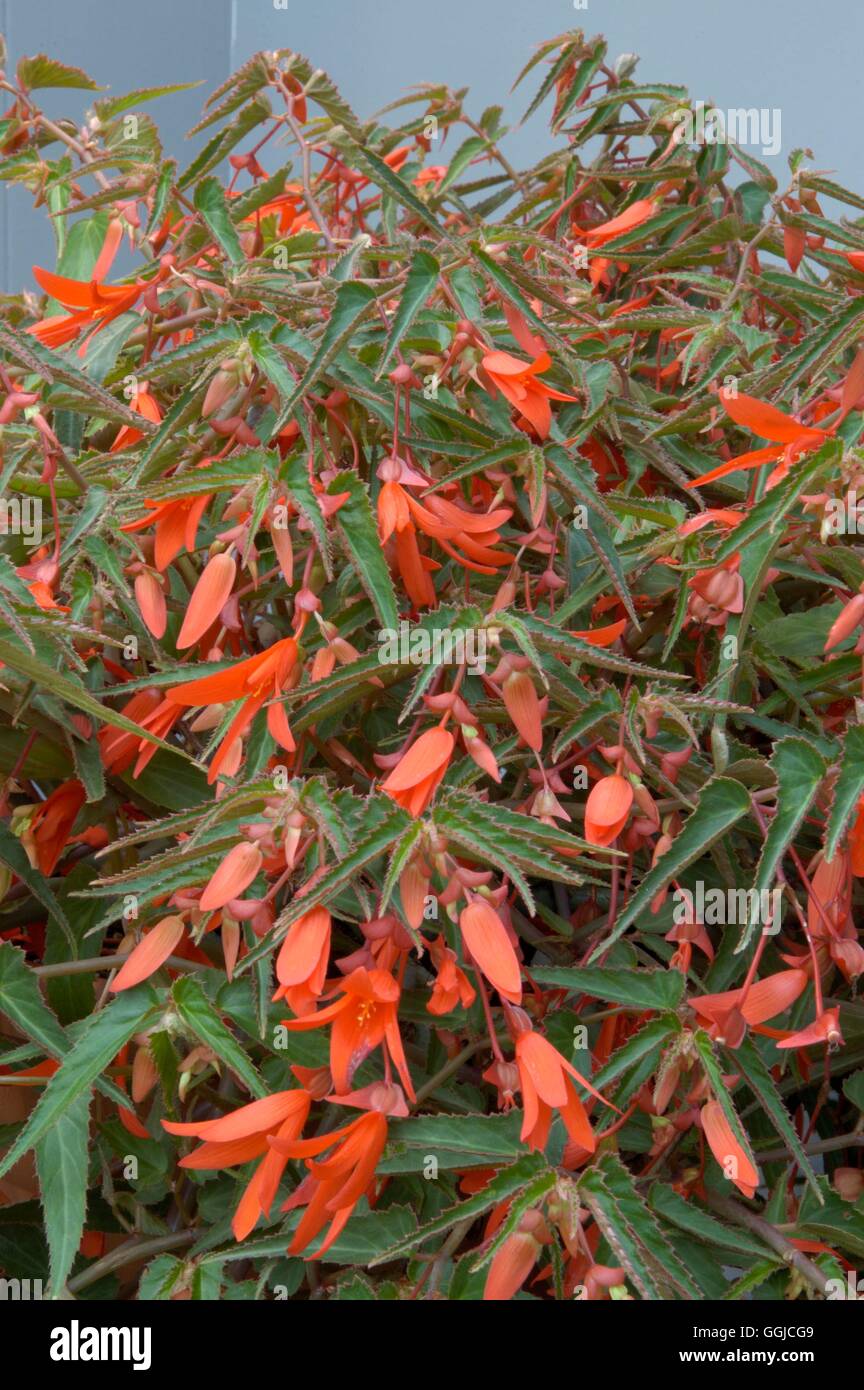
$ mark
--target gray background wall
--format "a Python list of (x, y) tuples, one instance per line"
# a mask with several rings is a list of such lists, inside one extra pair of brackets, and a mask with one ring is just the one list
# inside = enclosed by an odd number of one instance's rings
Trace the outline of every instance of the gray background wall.
[[(857, 0), (727, 0), (718, 5), (679, 0), (588, 0), (587, 8), (576, 9), (572, 0), (288, 0), (284, 9), (269, 0), (0, 0), (0, 28), (6, 35), (12, 59), (41, 50), (80, 66), (115, 91), (203, 78), (206, 88), (170, 97), (148, 108), (159, 123), (168, 152), (189, 160), (185, 131), (193, 124), (203, 95), (258, 48), (292, 47), (326, 69), (359, 114), (367, 116), (419, 81), (471, 87), (474, 112), (501, 100), (536, 44), (573, 26), (607, 36), (611, 55), (639, 53), (638, 79), (685, 83), (692, 95), (723, 108), (779, 108), (782, 114), (782, 149), (771, 162), (782, 179), (789, 151), (803, 144), (813, 149), (816, 167), (832, 170), (839, 182), (861, 189), (861, 57), (864, 50), (864, 6)], [(32, 214), (25, 194), (0, 185), (0, 287), (13, 292), (31, 282), (30, 265), (35, 261), (52, 264), (52, 238), (43, 216)], [(516, 164), (532, 161), (548, 147), (543, 113), (508, 138), (507, 150)], [(46, 109), (83, 115), (86, 94), (63, 91), (46, 102)], [(525, 108), (537, 71), (504, 108), (515, 119)]]

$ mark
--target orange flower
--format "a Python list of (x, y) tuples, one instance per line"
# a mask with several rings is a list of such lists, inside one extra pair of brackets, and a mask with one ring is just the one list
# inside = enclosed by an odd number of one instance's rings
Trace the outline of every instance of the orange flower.
[(524, 1106), (524, 1118), (520, 1137), (532, 1149), (544, 1149), (548, 1139), (553, 1109), (558, 1109), (571, 1140), (589, 1153), (594, 1151), (596, 1143), (586, 1110), (576, 1091), (573, 1080), (605, 1104), (610, 1104), (543, 1036), (533, 1030), (527, 1015), (519, 1015), (517, 1022), (522, 1028), (516, 1039), (515, 1046)]
[(273, 1000), (286, 998), (291, 1009), (298, 1015), (308, 1013), (323, 990), (330, 952), (331, 930), (331, 913), (320, 904), (302, 916), (289, 928), (276, 960), (276, 974), (279, 985)]
[(174, 915), (165, 918), (145, 934), (121, 968), (110, 987), (111, 992), (118, 993), (135, 986), (153, 975), (174, 951), (181, 940), (185, 929), (182, 917)]
[(688, 483), (689, 488), (701, 486), (738, 471), (758, 467), (768, 462), (783, 460), (781, 466), (773, 471), (769, 478), (769, 487), (780, 481), (797, 458), (817, 447), (830, 437), (830, 432), (818, 428), (805, 426), (770, 404), (745, 395), (733, 395), (725, 390), (720, 390), (719, 400), (733, 421), (763, 438), (785, 446), (785, 448), (764, 448), (748, 452), (725, 462)]
[(591, 790), (585, 807), (585, 838), (589, 843), (603, 847), (611, 845), (625, 825), (634, 799), (634, 788), (630, 781), (619, 774), (611, 774), (600, 779)]
[(776, 1043), (777, 1049), (793, 1049), (826, 1043), (833, 1049), (843, 1044), (843, 1039), (839, 1021), (839, 1005), (823, 1011), (815, 1021), (807, 1027)]
[[(277, 1136), (270, 1140), (273, 1149), (285, 1162), (290, 1158), (306, 1159), (310, 1176), (283, 1206), (283, 1210), (306, 1204), (306, 1209), (288, 1248), (289, 1255), (296, 1255), (304, 1251), (329, 1220), (330, 1226), (324, 1242), (309, 1258), (317, 1259), (329, 1249), (347, 1223), (357, 1203), (373, 1182), (376, 1167), (386, 1145), (388, 1128), (386, 1114), (376, 1109), (364, 1114), (349, 1124), (322, 1136), (306, 1140), (285, 1140)], [(311, 1161), (328, 1149), (333, 1149), (331, 1156), (322, 1162)], [(333, 1097), (351, 1104), (351, 1097)], [(394, 1087), (379, 1087), (383, 1091), (399, 1090)]]
[(590, 248), (595, 249), (640, 225), (651, 217), (656, 210), (657, 205), (655, 201), (650, 199), (640, 199), (633, 203), (619, 215), (590, 229), (573, 228), (573, 232)]
[(268, 1137), (275, 1129), (278, 1140), (286, 1143), (299, 1137), (308, 1116), (311, 1098), (305, 1090), (297, 1089), (277, 1093), (253, 1102), (230, 1114), (218, 1119), (191, 1123), (179, 1123), (163, 1120), (163, 1127), (172, 1135), (191, 1136), (204, 1140), (203, 1144), (180, 1161), (179, 1167), (189, 1170), (211, 1170), (234, 1167), (256, 1158), (263, 1158), (243, 1193), (232, 1222), (232, 1230), (237, 1241), (243, 1241), (254, 1228), (260, 1216), (268, 1216), (288, 1159), (268, 1143)]
[(247, 841), (241, 841), (233, 847), (211, 877), (200, 898), (200, 909), (206, 912), (218, 910), (242, 894), (255, 878), (261, 866), (263, 856), (258, 846)]
[[(253, 718), (269, 699), (278, 696), (287, 685), (298, 658), (298, 645), (294, 638), (288, 637), (277, 642), (263, 652), (236, 664), (228, 670), (182, 684), (167, 691), (167, 700), (170, 705), (184, 707), (215, 704), (241, 699), (242, 703), (216, 753), (208, 774), (208, 783), (214, 783), (232, 750), (247, 729)], [(289, 751), (293, 751), (295, 745), (280, 705), (270, 705), (267, 712), (268, 729), (277, 742)]]
[[(135, 761), (141, 739), (135, 734), (126, 734), (122, 728), (114, 728), (113, 724), (104, 724), (97, 735), (102, 760), (109, 773), (124, 773)], [(118, 710), (134, 723), (141, 724), (161, 702), (157, 689), (150, 688), (138, 691)]]
[(167, 607), (165, 593), (159, 578), (151, 570), (143, 570), (137, 576), (134, 583), (134, 593), (142, 619), (148, 630), (158, 641), (164, 636), (167, 625)]
[(825, 654), (847, 639), (864, 620), (864, 593), (859, 593), (846, 603), (830, 629), (823, 650)]
[(531, 1270), (537, 1262), (544, 1246), (551, 1243), (552, 1237), (542, 1213), (536, 1210), (530, 1210), (522, 1214), (516, 1231), (505, 1240), (491, 1262), (483, 1294), (483, 1301), (509, 1301), (524, 1283)]
[(190, 597), (176, 645), (179, 650), (191, 647), (203, 637), (216, 620), (232, 591), (237, 570), (236, 560), (229, 552), (213, 555), (205, 567)]
[(47, 877), (52, 874), (65, 848), (78, 813), (86, 798), (85, 788), (78, 780), (72, 779), (63, 783), (38, 806), (31, 817), (24, 841), (41, 873)]
[(512, 670), (502, 683), (502, 691), (505, 707), (521, 738), (535, 753), (539, 753), (542, 747), (542, 724), (540, 704), (536, 689), (527, 669)]
[(423, 733), (403, 755), (382, 784), (382, 789), (415, 818), (423, 814), (431, 802), (449, 764), (454, 748), (454, 737), (445, 728), (437, 727)]
[[(590, 229), (581, 229), (573, 224), (571, 234), (590, 251), (596, 251), (607, 243), (639, 226), (653, 216), (659, 204), (651, 199), (639, 199), (618, 215)], [(588, 271), (592, 287), (611, 283), (610, 268), (614, 263), (624, 270), (628, 267), (625, 262), (614, 262), (607, 257), (592, 256)]]
[(159, 503), (145, 498), (144, 506), (151, 509), (148, 514), (118, 528), (125, 533), (132, 533), (155, 525), (155, 539), (154, 562), (157, 570), (163, 572), (184, 547), (190, 553), (196, 549), (197, 530), (204, 512), (211, 499), (212, 494), (204, 494), (196, 496), (183, 497)]
[(58, 315), (43, 319), (26, 330), (45, 346), (51, 348), (59, 347), (74, 339), (86, 325), (94, 325), (93, 331), (85, 340), (79, 352), (84, 353), (91, 337), (134, 305), (142, 291), (141, 285), (111, 287), (100, 284), (95, 280), (83, 282), (56, 275), (34, 265), (32, 274), (45, 292), (72, 312), (67, 315)]
[[(155, 399), (143, 385), (134, 395), (130, 403), (130, 408), (152, 422), (158, 424), (162, 418), (160, 407)], [(130, 447), (144, 438), (143, 432), (136, 430), (133, 426), (123, 425), (119, 431), (111, 447), (110, 453), (117, 452), (125, 448)]]
[(489, 901), (476, 894), (460, 914), (459, 925), (465, 947), (476, 966), (502, 997), (515, 1004), (521, 1003), (522, 994), (521, 975), (518, 958), (500, 916)]
[(476, 997), (476, 993), (468, 978), (458, 964), (456, 953), (449, 948), (444, 937), (440, 936), (430, 943), (430, 953), (437, 972), (430, 999), (426, 1006), (428, 1012), (436, 1016), (449, 1014), (459, 1005), (465, 1009), (470, 1008)]
[(594, 629), (575, 631), (570, 631), (569, 635), (582, 640), (594, 647), (609, 648), (622, 635), (628, 624), (629, 619), (625, 618), (611, 624)]
[(416, 607), (433, 607), (437, 601), (429, 570), (441, 568), (436, 562), (420, 553), (417, 538), (418, 530), (433, 539), (463, 568), (483, 574), (494, 574), (496, 569), (511, 562), (511, 554), (495, 548), (500, 539), (500, 528), (513, 514), (508, 506), (491, 512), (475, 513), (437, 494), (427, 495), (422, 503), (413, 498), (408, 489), (429, 486), (429, 479), (396, 456), (383, 459), (376, 473), (382, 483), (378, 496), (378, 518), (380, 538), (384, 544), (393, 536), (396, 562), (407, 593)]
[(712, 1099), (703, 1106), (700, 1115), (703, 1131), (714, 1156), (724, 1173), (745, 1197), (752, 1199), (759, 1184), (759, 1175), (752, 1155), (734, 1133), (720, 1103)]
[(807, 985), (807, 974), (798, 968), (776, 973), (755, 983), (745, 992), (742, 988), (718, 994), (693, 997), (688, 1001), (694, 1010), (709, 1020), (711, 1036), (720, 1037), (731, 1047), (738, 1046), (748, 1025), (761, 1032), (761, 1025), (786, 1010), (799, 996)]
[(551, 425), (550, 400), (572, 401), (577, 398), (558, 391), (538, 379), (538, 375), (552, 367), (552, 358), (544, 351), (531, 363), (526, 363), (506, 352), (493, 350), (482, 357), (482, 369), (491, 384), (493, 397), (498, 389), (543, 441), (547, 438)]
[(304, 1017), (283, 1021), (286, 1028), (292, 1031), (305, 1031), (333, 1023), (330, 1042), (330, 1068), (337, 1091), (348, 1092), (354, 1072), (375, 1048), (383, 1044), (398, 1071), (406, 1092), (413, 1101), (414, 1092), (399, 1032), (397, 1006), (401, 991), (399, 985), (386, 970), (369, 970), (361, 966), (340, 982), (337, 988), (344, 991), (340, 999)]

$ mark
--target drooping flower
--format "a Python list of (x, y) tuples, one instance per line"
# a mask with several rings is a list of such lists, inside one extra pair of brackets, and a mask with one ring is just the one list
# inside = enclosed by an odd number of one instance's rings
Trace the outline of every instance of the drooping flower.
[(833, 1049), (844, 1043), (839, 1020), (839, 1005), (824, 1010), (809, 1026), (775, 1043), (777, 1048), (786, 1050), (802, 1048), (815, 1045), (828, 1045)]
[[(271, 1138), (271, 1147), (284, 1159), (304, 1159), (310, 1175), (283, 1206), (283, 1211), (304, 1205), (306, 1209), (288, 1248), (290, 1256), (304, 1252), (329, 1220), (330, 1224), (325, 1240), (308, 1259), (317, 1259), (327, 1251), (347, 1224), (357, 1203), (372, 1185), (376, 1168), (387, 1142), (387, 1113), (407, 1113), (399, 1088), (379, 1083), (362, 1093), (330, 1097), (336, 1103), (374, 1107), (349, 1124), (313, 1139), (303, 1140)], [(328, 1160), (314, 1161), (329, 1149), (333, 1150)]]
[(476, 997), (476, 993), (467, 976), (459, 966), (456, 953), (448, 947), (444, 936), (439, 936), (430, 943), (430, 953), (437, 972), (431, 995), (426, 1007), (428, 1012), (437, 1016), (449, 1014), (459, 1005), (464, 1009), (470, 1008)]
[(71, 312), (42, 319), (27, 330), (46, 347), (57, 348), (75, 339), (83, 328), (93, 325), (92, 333), (88, 335), (79, 351), (83, 352), (92, 336), (135, 305), (143, 289), (143, 285), (119, 286), (107, 286), (96, 281), (84, 282), (57, 275), (34, 265), (33, 274), (43, 290)]
[(484, 1301), (509, 1301), (524, 1283), (531, 1270), (537, 1262), (545, 1246), (551, 1243), (552, 1237), (542, 1213), (533, 1208), (521, 1216), (516, 1231), (507, 1237), (491, 1261), (483, 1295)]
[(183, 623), (177, 638), (177, 649), (182, 650), (192, 646), (202, 638), (217, 619), (232, 590), (237, 572), (236, 559), (228, 552), (213, 555), (203, 570), (189, 599)]
[(399, 1030), (397, 1007), (401, 992), (399, 984), (386, 970), (370, 969), (360, 966), (339, 983), (334, 992), (341, 992), (341, 998), (303, 1017), (282, 1021), (289, 1031), (304, 1031), (332, 1024), (330, 1040), (330, 1068), (337, 1090), (341, 1093), (349, 1092), (354, 1072), (375, 1048), (383, 1044), (397, 1069), (407, 1094), (413, 1101), (414, 1092)]
[[(269, 699), (277, 697), (286, 687), (297, 662), (299, 650), (295, 638), (289, 637), (280, 640), (263, 652), (236, 664), (226, 671), (187, 682), (166, 691), (167, 702), (174, 707), (191, 707), (243, 700), (218, 749), (209, 769), (208, 782), (214, 783), (235, 746), (247, 730), (254, 717)], [(279, 744), (292, 752), (295, 745), (280, 705), (268, 705), (267, 718), (268, 729)]]
[(263, 856), (257, 845), (244, 840), (233, 847), (211, 877), (200, 898), (200, 909), (205, 912), (217, 910), (241, 895), (257, 876), (262, 863)]
[(255, 1101), (219, 1119), (188, 1123), (162, 1120), (163, 1127), (173, 1135), (194, 1137), (205, 1141), (180, 1161), (179, 1167), (189, 1170), (215, 1170), (238, 1166), (256, 1158), (262, 1159), (245, 1189), (232, 1220), (232, 1230), (236, 1241), (242, 1241), (251, 1233), (261, 1216), (268, 1217), (288, 1158), (267, 1140), (274, 1135), (279, 1142), (289, 1143), (298, 1139), (308, 1116), (311, 1098), (304, 1088), (279, 1092)]
[(293, 923), (284, 939), (276, 960), (276, 974), (279, 986), (273, 997), (275, 1001), (285, 997), (292, 1011), (299, 1015), (308, 1013), (323, 991), (329, 958), (331, 937), (331, 913), (323, 906), (319, 904)]
[(545, 351), (528, 364), (507, 352), (491, 351), (484, 355), (481, 366), (494, 394), (498, 390), (543, 441), (548, 437), (552, 420), (550, 400), (573, 401), (576, 397), (560, 392), (539, 379), (539, 374), (549, 370), (553, 360)]
[(752, 1155), (742, 1140), (735, 1135), (720, 1102), (711, 1099), (702, 1108), (700, 1115), (703, 1131), (714, 1156), (726, 1176), (745, 1197), (752, 1199), (759, 1184), (759, 1175)]
[(727, 413), (734, 422), (765, 439), (773, 441), (775, 447), (763, 448), (745, 453), (723, 463), (701, 475), (687, 484), (689, 488), (702, 486), (733, 473), (758, 467), (766, 463), (782, 461), (769, 477), (769, 487), (779, 481), (798, 458), (818, 447), (830, 437), (830, 432), (816, 427), (803, 425), (776, 407), (752, 397), (722, 389), (719, 394), (720, 401)]
[(743, 987), (719, 994), (696, 996), (689, 999), (690, 1006), (704, 1018), (709, 1019), (711, 1036), (722, 1039), (730, 1047), (737, 1047), (744, 1035), (748, 1025), (759, 1032), (764, 1023), (783, 1012), (800, 996), (807, 984), (807, 974), (798, 968), (775, 973), (753, 984), (745, 991)]
[(134, 580), (134, 592), (141, 618), (150, 633), (159, 641), (164, 636), (167, 626), (167, 606), (164, 588), (159, 576), (147, 569), (142, 569)]
[(626, 777), (616, 773), (601, 778), (593, 787), (586, 802), (584, 831), (586, 840), (590, 843), (602, 847), (610, 846), (625, 826), (634, 798), (634, 787)]
[(172, 499), (161, 503), (146, 498), (143, 505), (150, 510), (143, 516), (118, 528), (125, 533), (133, 533), (155, 525), (154, 562), (157, 570), (163, 572), (184, 548), (190, 553), (195, 550), (198, 526), (213, 495), (209, 493)]
[(72, 828), (86, 797), (84, 786), (75, 778), (61, 784), (33, 812), (24, 836), (24, 843), (40, 872), (47, 877), (52, 874), (67, 845)]
[(521, 971), (516, 953), (499, 914), (487, 899), (478, 894), (473, 896), (460, 914), (459, 924), (464, 944), (471, 958), (484, 976), (502, 997), (515, 1004), (520, 1003), (522, 998)]
[(526, 658), (526, 666), (521, 669), (513, 669), (504, 680), (501, 687), (505, 706), (510, 717), (524, 742), (536, 753), (542, 749), (542, 718), (539, 698), (534, 684), (528, 671)]
[[(159, 404), (143, 383), (133, 396), (130, 402), (130, 408), (152, 422), (157, 424), (161, 422), (162, 416)], [(144, 438), (144, 433), (130, 425), (123, 425), (119, 431), (111, 447), (110, 452), (114, 453), (133, 446)]]
[(121, 968), (110, 986), (111, 992), (118, 993), (135, 986), (148, 978), (157, 971), (173, 952), (183, 937), (185, 929), (183, 918), (177, 915), (172, 915), (163, 919), (145, 934)]
[(424, 732), (406, 751), (381, 785), (383, 790), (414, 817), (419, 817), (429, 806), (446, 771), (453, 753), (455, 742), (453, 735), (441, 726)]
[(586, 1110), (574, 1086), (575, 1081), (603, 1104), (611, 1105), (554, 1047), (543, 1035), (533, 1030), (528, 1016), (519, 1011), (516, 1017), (520, 1028), (515, 1041), (516, 1061), (519, 1071), (524, 1109), (524, 1118), (520, 1138), (532, 1149), (544, 1150), (547, 1142), (554, 1108), (559, 1111), (570, 1138), (588, 1153), (594, 1152), (596, 1141)]

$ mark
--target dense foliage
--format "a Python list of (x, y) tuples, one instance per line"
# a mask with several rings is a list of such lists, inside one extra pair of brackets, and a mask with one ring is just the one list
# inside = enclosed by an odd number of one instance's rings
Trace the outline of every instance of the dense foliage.
[[(186, 169), (165, 155), (145, 104), (173, 89), (106, 95), (83, 72), (40, 54), (4, 75), (0, 175), (30, 191), (56, 236), (56, 264), (0, 303), (0, 616), (0, 1272), (88, 1298), (820, 1298), (864, 1256), (864, 1014), (855, 994), (864, 959), (854, 921), (864, 869), (863, 574), (855, 487), (864, 476), (864, 203), (794, 153), (786, 189), (743, 145), (687, 137), (685, 88), (640, 82), (629, 59), (609, 68), (604, 42), (572, 31), (545, 44), (524, 71), (551, 115), (549, 154), (528, 170), (508, 162), (500, 107), (473, 115), (465, 93), (428, 85), (363, 122), (321, 70), (293, 51), (256, 54), (205, 103), (198, 152)], [(43, 114), (47, 88), (93, 92), (85, 124)]]

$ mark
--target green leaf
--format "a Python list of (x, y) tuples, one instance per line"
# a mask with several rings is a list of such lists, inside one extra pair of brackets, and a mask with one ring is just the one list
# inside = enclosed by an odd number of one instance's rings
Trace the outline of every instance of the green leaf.
[(402, 1257), (434, 1236), (444, 1234), (458, 1224), (482, 1214), (491, 1207), (519, 1192), (535, 1179), (540, 1171), (546, 1169), (546, 1161), (541, 1154), (530, 1153), (524, 1155), (513, 1164), (499, 1171), (486, 1187), (466, 1200), (450, 1208), (423, 1226), (412, 1230), (403, 1238), (370, 1261), (369, 1268)]
[(185, 1263), (172, 1254), (162, 1254), (151, 1261), (143, 1271), (139, 1280), (138, 1301), (162, 1301), (169, 1300), (185, 1268)]
[(533, 1208), (537, 1207), (556, 1185), (556, 1174), (553, 1168), (541, 1173), (519, 1193), (510, 1200), (505, 1217), (488, 1246), (482, 1254), (471, 1266), (471, 1273), (478, 1272), (489, 1264), (510, 1236), (516, 1232), (523, 1215)]
[(349, 471), (344, 471), (331, 481), (327, 492), (332, 495), (348, 492), (350, 496), (340, 507), (335, 516), (335, 523), (344, 541), (364, 590), (370, 599), (382, 626), (395, 630), (398, 626), (398, 606), (393, 584), (381, 544), (374, 515), (365, 487), (357, 475)]
[(472, 136), (465, 140), (455, 152), (450, 161), (446, 172), (434, 191), (437, 199), (455, 183), (461, 174), (475, 158), (488, 148), (488, 143), (486, 139), (478, 136)]
[(70, 925), (45, 876), (31, 867), (29, 859), (20, 841), (5, 823), (0, 823), (0, 862), (6, 865), (29, 889), (60, 927), (69, 942), (73, 941)]
[(330, 538), (322, 510), (310, 478), (308, 461), (305, 457), (298, 455), (287, 461), (281, 471), (281, 480), (285, 485), (288, 495), (310, 526), (315, 536), (328, 578), (332, 578), (332, 564)]
[[(771, 821), (757, 868), (753, 887), (759, 896), (750, 898), (750, 913), (736, 951), (741, 952), (746, 946), (753, 929), (760, 921), (762, 893), (768, 891), (773, 884), (785, 850), (795, 835), (807, 812), (826, 771), (824, 760), (812, 745), (802, 739), (790, 737), (776, 742), (770, 764), (777, 776), (778, 787), (777, 810)], [(762, 923), (763, 929), (775, 926), (771, 923)]]
[(210, 176), (201, 180), (195, 190), (194, 205), (222, 250), (235, 267), (244, 264), (246, 258), (236, 230), (229, 213), (227, 202), (220, 183), (216, 177)]
[(212, 1049), (216, 1054), (256, 1098), (262, 1098), (269, 1094), (269, 1090), (248, 1058), (245, 1051), (207, 998), (199, 981), (188, 975), (176, 981), (172, 990), (172, 995), (179, 1017), (201, 1042)]
[(184, 91), (192, 90), (204, 84), (204, 79), (196, 81), (155, 87), (137, 89), (121, 96), (111, 96), (99, 99), (94, 102), (94, 108), (102, 121), (108, 121), (125, 111), (136, 108), (145, 103), (167, 95), (171, 95)]
[(807, 1181), (821, 1205), (822, 1197), (815, 1172), (778, 1092), (775, 1082), (752, 1037), (746, 1036), (737, 1049), (729, 1051), (731, 1069), (739, 1070), (782, 1140), (796, 1160)]
[(806, 1192), (798, 1212), (796, 1235), (806, 1238), (822, 1240), (833, 1246), (838, 1246), (858, 1260), (864, 1258), (864, 1197), (853, 1203), (843, 1200), (823, 1177), (821, 1184), (824, 1201), (821, 1207), (817, 1205), (810, 1191)]
[(380, 379), (386, 369), (402, 338), (435, 288), (440, 270), (439, 262), (430, 253), (420, 250), (415, 253), (376, 373), (376, 379)]
[(44, 690), (51, 692), (92, 717), (98, 722), (112, 725), (160, 747), (191, 762), (187, 755), (99, 701), (72, 680), (49, 666), (16, 644), (5, 639), (0, 639), (0, 662), (21, 674)]
[[(76, 222), (69, 230), (65, 246), (57, 265), (57, 274), (81, 281), (89, 281), (104, 242), (109, 222), (108, 213), (97, 213), (93, 217)], [(48, 302), (54, 312), (64, 312), (53, 298)]]
[(606, 951), (611, 943), (619, 938), (649, 905), (656, 893), (681, 874), (686, 867), (702, 856), (709, 847), (749, 811), (751, 806), (749, 793), (742, 784), (729, 778), (718, 777), (711, 780), (702, 789), (698, 804), (669, 848), (646, 875), (616, 920), (612, 933), (597, 946), (590, 959), (589, 964)]
[(630, 1174), (615, 1154), (609, 1152), (592, 1166), (578, 1184), (579, 1199), (591, 1212), (614, 1253), (645, 1299), (656, 1300), (668, 1296), (666, 1290), (674, 1290), (687, 1298), (700, 1299), (701, 1293), (665, 1236), (649, 1208), (637, 1190)]
[(27, 965), (23, 953), (10, 942), (1, 942), (0, 947), (0, 1002), (2, 1009), (27, 1036), (38, 1044), (51, 1058), (60, 1059), (69, 1051), (69, 1043), (64, 1030), (43, 1000), (36, 977)]
[(246, 339), (256, 364), (267, 378), (276, 388), (282, 400), (288, 399), (294, 388), (294, 380), (276, 346), (258, 330), (251, 330)]
[(854, 725), (846, 732), (825, 833), (825, 859), (832, 860), (838, 844), (864, 790), (864, 726)]
[(425, 225), (429, 227), (446, 242), (455, 245), (451, 236), (441, 225), (437, 216), (418, 196), (404, 180), (371, 150), (352, 141), (350, 152), (357, 165), (366, 171), (374, 183), (381, 189), (391, 194), (398, 203), (412, 213)]
[(761, 1244), (735, 1226), (726, 1226), (691, 1197), (683, 1198), (671, 1187), (656, 1181), (649, 1190), (649, 1205), (658, 1216), (689, 1234), (720, 1248), (763, 1259), (770, 1253)]
[[(61, 1061), (68, 1053), (72, 1045), (51, 1009), (44, 1002), (36, 976), (28, 966), (21, 951), (10, 942), (2, 942), (0, 946), (0, 1003), (5, 1014), (50, 1057)], [(97, 1082), (98, 1089), (116, 1104), (123, 1104), (127, 1099), (109, 1079), (102, 1077)], [(72, 954), (77, 954), (77, 946)]]
[(17, 65), (18, 80), (25, 91), (52, 88), (70, 88), (95, 91), (101, 90), (98, 86), (83, 70), (60, 62), (44, 54), (38, 54), (31, 58), (22, 58)]
[(339, 285), (334, 305), (317, 349), (304, 374), (285, 403), (269, 434), (271, 439), (281, 431), (290, 420), (298, 404), (314, 386), (348, 342), (355, 326), (369, 310), (375, 299), (374, 290), (369, 286), (353, 281)]
[(609, 1060), (591, 1080), (597, 1090), (605, 1091), (623, 1075), (643, 1062), (650, 1061), (651, 1072), (655, 1070), (665, 1048), (681, 1029), (674, 1018), (664, 1017), (650, 1022), (613, 1053)]
[(51, 1290), (54, 1298), (60, 1297), (78, 1250), (85, 1222), (87, 1198), (89, 1119), (92, 1090), (88, 1088), (79, 1094), (50, 1127), (36, 1148), (36, 1163), (50, 1255)]
[(124, 1045), (142, 1026), (154, 1009), (155, 993), (145, 985), (122, 994), (102, 1011), (93, 1015), (45, 1089), (21, 1132), (0, 1160), (0, 1178), (29, 1150), (39, 1144), (45, 1134), (51, 1129), (82, 1094), (87, 1091)]
[[(370, 834), (360, 841), (348, 855), (325, 871), (303, 895), (296, 896), (281, 913), (272, 930), (251, 950), (240, 961), (235, 971), (235, 977), (243, 974), (259, 959), (268, 953), (293, 923), (319, 903), (327, 901), (354, 878), (362, 868), (388, 851), (404, 831), (408, 822), (407, 813), (398, 808), (387, 810), (384, 819)], [(393, 804), (387, 797), (388, 807)]]
[(426, 1115), (392, 1121), (390, 1128), (390, 1142), (398, 1148), (416, 1149), (423, 1153), (459, 1155), (466, 1166), (497, 1164), (524, 1154), (524, 1146), (519, 1137), (522, 1117), (517, 1111), (508, 1114), (478, 1115)]
[(748, 1136), (742, 1124), (725, 1081), (723, 1069), (719, 1063), (713, 1041), (704, 1030), (698, 1029), (693, 1035), (693, 1044), (699, 1056), (707, 1076), (713, 1097), (719, 1102), (732, 1131), (745, 1153), (749, 1154), (756, 1167), (756, 1161)]
[(856, 1072), (845, 1080), (843, 1087), (844, 1094), (860, 1111), (864, 1112), (864, 1069)]
[(679, 971), (658, 969), (643, 970), (620, 968), (580, 967), (539, 967), (531, 969), (531, 975), (538, 983), (558, 989), (564, 989), (641, 1010), (674, 1010), (681, 1002), (684, 990), (684, 977)]

